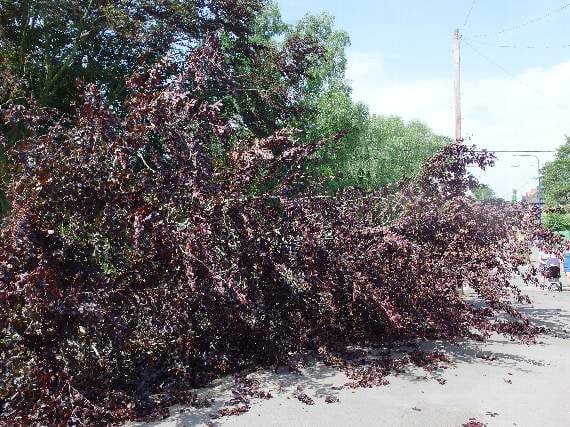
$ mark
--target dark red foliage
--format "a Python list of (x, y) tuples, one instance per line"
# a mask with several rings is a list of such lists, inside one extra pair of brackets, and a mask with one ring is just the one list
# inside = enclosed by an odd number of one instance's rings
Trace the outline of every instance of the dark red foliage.
[(259, 381), (257, 380), (240, 375), (236, 375), (234, 378), (234, 388), (231, 390), (234, 397), (225, 403), (225, 406), (210, 415), (211, 419), (216, 419), (227, 416), (241, 415), (249, 411), (251, 407), (251, 399), (253, 398), (267, 400), (273, 397), (270, 391), (260, 389)]
[(298, 392), (293, 393), (293, 396), (301, 402), (307, 405), (314, 405), (315, 403), (313, 399), (305, 393), (297, 391)]
[(243, 403), (250, 404), (250, 398), (254, 398), (267, 400), (272, 398), (272, 395), (270, 391), (260, 389), (260, 384), (258, 380), (245, 377), (237, 374), (234, 379), (235, 387), (231, 390), (234, 397), (229, 403), (234, 404)]
[[(349, 344), (371, 345), (395, 340), (446, 339), (503, 332), (528, 340), (535, 332), (526, 318), (510, 302), (526, 300), (509, 280), (523, 262), (520, 256), (537, 230), (534, 213), (504, 202), (478, 202), (466, 194), (475, 183), (466, 170), (467, 165), (489, 166), (492, 157), (460, 144), (451, 144), (427, 164), (419, 177), (392, 190), (370, 195), (348, 190), (331, 197), (304, 193), (284, 201), (282, 185), (296, 181), (303, 161), (320, 146), (302, 144), (285, 129), (263, 139), (243, 140), (231, 119), (222, 115), (222, 104), (205, 96), (211, 81), (226, 78), (217, 40), (213, 35), (182, 70), (166, 62), (129, 80), (130, 93), (120, 116), (111, 109), (95, 86), (88, 87), (83, 105), (73, 123), (48, 125), (48, 130), (38, 129), (12, 153), (16, 166), (8, 194), (12, 208), (0, 231), (0, 396), (3, 420), (15, 424), (100, 424), (164, 416), (167, 406), (182, 402), (200, 404), (189, 389), (214, 377), (252, 366), (287, 363), (292, 353), (309, 350), (329, 355)], [(392, 359), (384, 358), (367, 367), (354, 365), (352, 381), (364, 385), (396, 368)], [(479, 303), (463, 298), (456, 289), (468, 283), (480, 297)], [(236, 414), (248, 409), (246, 397), (226, 413)], [(270, 190), (262, 197), (251, 196), (252, 185)], [(289, 172), (286, 183), (275, 180), (285, 164)], [(14, 109), (7, 109), (2, 116), (16, 120)], [(38, 119), (32, 110), (18, 120)]]
[(217, 419), (222, 417), (231, 416), (238, 416), (244, 414), (250, 410), (250, 406), (247, 404), (240, 404), (235, 406), (222, 408), (215, 413), (209, 416), (213, 419)]
[(427, 371), (432, 371), (438, 368), (445, 368), (444, 363), (449, 361), (445, 355), (436, 351), (428, 353), (420, 351), (414, 351), (407, 355), (396, 357), (389, 351), (378, 354), (366, 354), (361, 357), (352, 357), (350, 353), (345, 350), (340, 352), (327, 352), (323, 355), (324, 361), (327, 365), (332, 366), (344, 372), (350, 380), (343, 386), (331, 388), (337, 390), (345, 387), (354, 388), (359, 388), (364, 387), (368, 388), (382, 386), (389, 384), (388, 376), (402, 374), (410, 363)]
[(334, 403), (338, 403), (339, 402), (339, 398), (335, 396), (329, 395), (328, 394), (325, 398), (325, 402), (328, 404)]

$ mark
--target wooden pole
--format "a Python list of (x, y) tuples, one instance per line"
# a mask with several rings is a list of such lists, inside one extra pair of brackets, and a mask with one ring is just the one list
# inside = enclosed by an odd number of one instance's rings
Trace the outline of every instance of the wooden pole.
[(455, 29), (453, 36), (453, 61), (454, 73), (453, 77), (454, 97), (455, 128), (455, 137), (456, 141), (462, 141), (462, 131), (461, 127), (462, 123), (461, 108), (461, 87), (460, 80), (461, 76), (460, 61), (460, 36), (459, 29)]

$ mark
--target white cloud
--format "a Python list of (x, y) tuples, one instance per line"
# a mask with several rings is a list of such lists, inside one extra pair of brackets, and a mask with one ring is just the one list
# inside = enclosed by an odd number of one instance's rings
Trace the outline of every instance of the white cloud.
[(383, 71), (383, 56), (376, 52), (349, 52), (347, 56), (348, 63), (347, 70), (347, 78), (352, 81), (369, 80), (373, 80), (375, 76), (380, 75)]
[[(483, 78), (475, 80), (464, 80), (462, 84), (463, 134), (478, 146), (489, 149), (526, 150), (554, 150), (564, 142), (564, 136), (570, 133), (570, 60), (550, 68), (531, 68), (518, 75), (517, 80), (507, 76)], [(376, 53), (360, 53), (349, 56), (347, 75), (352, 82), (354, 99), (366, 103), (374, 114), (398, 115), (408, 120), (418, 119), (426, 123), (437, 132), (446, 135), (453, 135), (452, 82), (444, 79), (409, 81), (389, 80), (382, 72), (381, 56)], [(509, 154), (501, 154), (495, 168), (480, 175), (482, 181), (491, 185), (500, 196), (509, 198), (513, 188), (524, 192), (536, 185), (536, 160), (531, 158), (516, 158)], [(542, 163), (552, 159), (551, 154), (538, 154)]]

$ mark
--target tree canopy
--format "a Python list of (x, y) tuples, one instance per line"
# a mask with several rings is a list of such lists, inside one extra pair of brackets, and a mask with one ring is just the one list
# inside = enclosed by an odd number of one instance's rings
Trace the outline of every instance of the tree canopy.
[(495, 193), (491, 187), (485, 184), (481, 184), (474, 188), (472, 192), (475, 198), (479, 200), (490, 200), (496, 197)]
[(22, 86), (43, 106), (54, 107), (63, 112), (72, 113), (81, 91), (76, 82), (95, 83), (102, 88), (111, 102), (122, 99), (126, 93), (126, 80), (140, 67), (147, 67), (159, 61), (166, 55), (182, 58), (195, 46), (202, 43), (207, 33), (222, 32), (226, 41), (234, 51), (234, 56), (251, 56), (256, 47), (242, 41), (251, 37), (256, 14), (263, 8), (263, 2), (256, 0), (239, 1), (215, 0), (148, 2), (130, 0), (118, 2), (106, 0), (15, 0), (0, 0), (0, 50), (10, 72), (20, 81)]
[[(335, 111), (345, 113), (331, 118), (335, 119), (342, 118), (357, 126), (347, 127), (350, 131), (341, 143), (324, 150), (317, 164), (318, 171), (324, 176), (329, 178), (327, 181), (329, 188), (356, 187), (369, 190), (382, 187), (406, 177), (411, 178), (419, 171), (422, 164), (445, 145), (451, 142), (449, 138), (435, 134), (424, 124), (418, 121), (405, 122), (399, 117), (385, 117), (367, 114), (365, 107), (357, 104), (343, 104), (331, 100), (337, 107)], [(328, 119), (332, 116), (324, 116)]]
[(566, 137), (566, 141), (557, 151), (554, 160), (546, 164), (542, 170), (542, 179), (543, 199), (547, 212), (545, 216), (545, 224), (551, 228), (558, 231), (570, 230), (570, 137)]
[(565, 206), (570, 204), (570, 137), (566, 137), (566, 142), (558, 148), (554, 160), (546, 164), (542, 170), (542, 176), (543, 198), (545, 203), (552, 206)]

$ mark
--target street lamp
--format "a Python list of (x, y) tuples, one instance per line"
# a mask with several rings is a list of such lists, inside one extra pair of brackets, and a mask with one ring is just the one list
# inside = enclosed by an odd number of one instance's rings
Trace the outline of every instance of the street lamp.
[(541, 182), (540, 160), (537, 155), (527, 154), (516, 154), (513, 156), (522, 157), (532, 157), (536, 159), (537, 163), (538, 180), (537, 197), (537, 201), (539, 212), (539, 224), (541, 224), (542, 204)]

